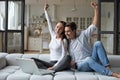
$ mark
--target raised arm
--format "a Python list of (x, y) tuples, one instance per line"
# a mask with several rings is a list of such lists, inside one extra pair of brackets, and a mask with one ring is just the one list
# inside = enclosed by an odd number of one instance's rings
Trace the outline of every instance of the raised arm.
[(98, 22), (99, 19), (98, 18), (99, 13), (98, 12), (98, 4), (94, 2), (91, 2), (91, 6), (93, 7), (94, 11), (94, 13), (93, 22), (92, 22), (94, 26), (95, 24), (96, 28), (98, 25), (99, 20)]
[(53, 36), (55, 34), (52, 23), (50, 16), (48, 14), (47, 10), (49, 6), (48, 4), (45, 4), (44, 8), (46, 20), (47, 20), (49, 31), (50, 31), (50, 35)]

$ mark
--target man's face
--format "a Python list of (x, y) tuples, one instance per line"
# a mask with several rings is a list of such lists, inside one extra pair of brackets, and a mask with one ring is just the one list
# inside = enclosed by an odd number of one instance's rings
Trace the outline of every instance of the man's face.
[(69, 27), (65, 27), (65, 34), (68, 40), (69, 39), (75, 39), (76, 35), (75, 37), (75, 30), (71, 31), (73, 30)]

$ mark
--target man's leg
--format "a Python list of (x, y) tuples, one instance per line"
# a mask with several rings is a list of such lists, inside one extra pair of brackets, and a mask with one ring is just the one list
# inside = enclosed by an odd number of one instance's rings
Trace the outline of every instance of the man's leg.
[(79, 63), (77, 63), (77, 68), (80, 72), (81, 71), (85, 72), (94, 71), (93, 69), (89, 67), (88, 60), (89, 62), (89, 57), (88, 57)]
[(95, 71), (104, 75), (109, 75), (110, 77), (113, 73), (111, 70), (107, 69), (103, 66), (98, 63), (93, 59), (91, 57), (87, 57), (86, 59), (78, 64), (77, 65), (79, 71), (86, 71), (86, 72), (94, 70)]
[(106, 67), (109, 66), (109, 61), (107, 57), (106, 52), (101, 42), (99, 41), (98, 41), (94, 43), (93, 49), (92, 58), (97, 62), (99, 62), (100, 61), (102, 65)]

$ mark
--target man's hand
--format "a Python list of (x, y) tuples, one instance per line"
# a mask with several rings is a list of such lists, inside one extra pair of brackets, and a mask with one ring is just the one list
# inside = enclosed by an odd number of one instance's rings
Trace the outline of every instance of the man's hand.
[(46, 4), (45, 3), (44, 10), (47, 10), (49, 6), (50, 5)]
[(98, 4), (95, 2), (91, 2), (91, 6), (92, 6), (94, 10), (94, 15), (92, 24), (93, 23), (97, 28), (99, 21), (98, 17), (99, 19), (98, 14), (99, 16), (98, 9)]
[(73, 67), (75, 66), (75, 62), (73, 61), (72, 60), (70, 64), (72, 68)]
[(98, 4), (95, 2), (91, 2), (91, 6), (95, 9), (98, 9)]

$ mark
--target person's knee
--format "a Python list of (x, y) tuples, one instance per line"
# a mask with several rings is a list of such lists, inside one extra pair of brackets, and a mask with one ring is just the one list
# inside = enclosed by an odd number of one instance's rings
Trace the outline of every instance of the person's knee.
[(102, 44), (102, 42), (100, 41), (96, 41), (94, 44), (94, 46), (101, 46)]
[(91, 60), (91, 57), (88, 57), (85, 59), (87, 63), (89, 61)]
[(95, 61), (91, 58), (93, 57), (87, 57), (86, 60), (87, 63), (90, 64), (94, 64)]

